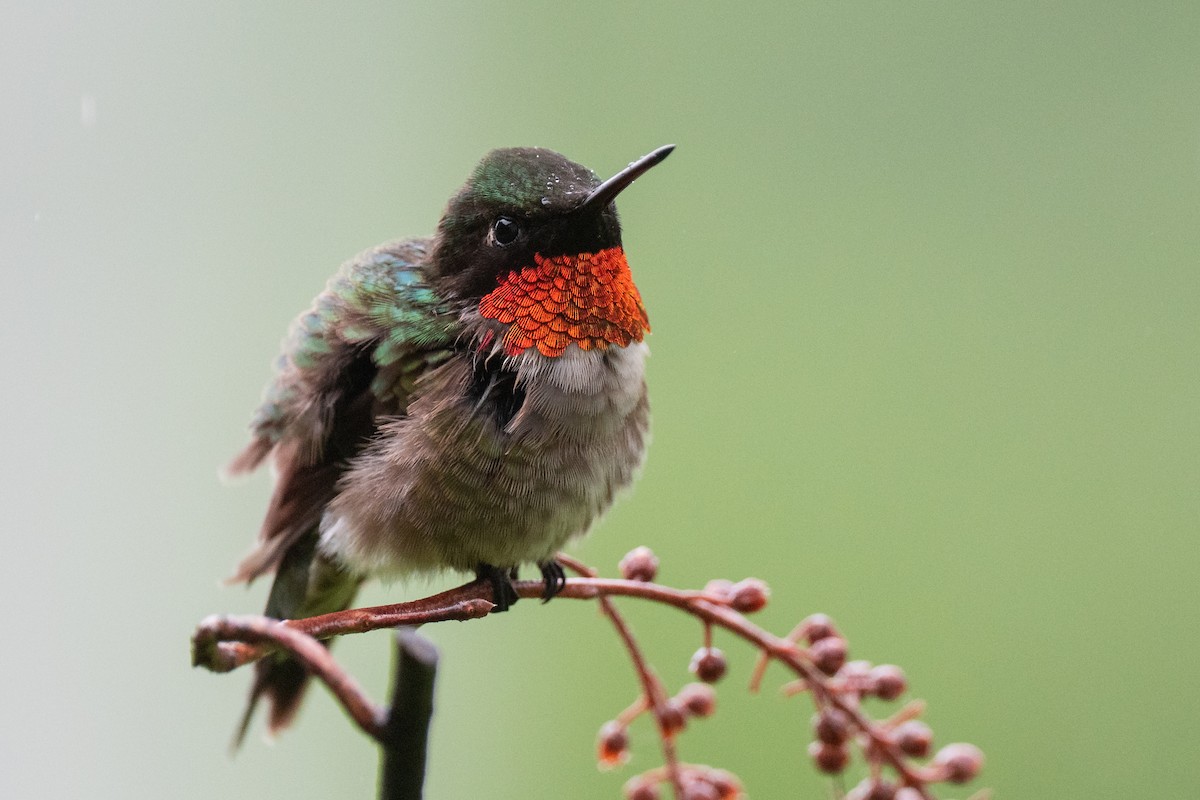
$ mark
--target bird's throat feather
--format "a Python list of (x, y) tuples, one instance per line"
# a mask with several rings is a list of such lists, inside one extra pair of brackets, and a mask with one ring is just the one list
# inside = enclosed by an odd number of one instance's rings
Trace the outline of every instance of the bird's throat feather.
[(621, 247), (612, 247), (593, 253), (547, 257), (535, 253), (534, 264), (501, 276), (498, 287), (482, 298), (479, 308), (482, 316), (510, 326), (503, 339), (504, 352), (512, 356), (534, 347), (545, 357), (561, 356), (572, 342), (582, 350), (604, 349), (611, 345), (625, 346), (642, 341), (649, 328), (648, 318)]

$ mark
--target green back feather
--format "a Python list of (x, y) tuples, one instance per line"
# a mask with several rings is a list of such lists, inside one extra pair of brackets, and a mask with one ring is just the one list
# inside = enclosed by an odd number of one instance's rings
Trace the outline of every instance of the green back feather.
[(371, 381), (371, 390), (377, 399), (396, 401), (402, 410), (420, 375), (445, 359), (460, 330), (456, 313), (440, 300), (425, 281), (423, 266), (427, 254), (428, 240), (409, 240), (382, 245), (345, 262), (310, 308), (293, 323), (278, 361), (276, 378), (268, 388), (251, 425), (256, 434), (273, 442), (292, 434), (306, 437), (318, 432), (302, 429), (308, 422), (305, 410), (322, 404), (322, 397), (337, 391), (346, 367), (367, 349), (377, 370)]

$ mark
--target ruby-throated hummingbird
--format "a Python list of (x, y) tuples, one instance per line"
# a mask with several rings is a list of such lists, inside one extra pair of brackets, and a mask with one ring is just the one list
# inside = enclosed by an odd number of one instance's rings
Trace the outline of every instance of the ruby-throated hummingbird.
[[(433, 237), (394, 241), (367, 251), (345, 263), (310, 308), (294, 322), (252, 427), (253, 439), (228, 468), (234, 474), (251, 471), (269, 457), (278, 476), (255, 550), (238, 565), (233, 582), (275, 572), (265, 614), (277, 618), (298, 618), (347, 609), (364, 577), (447, 570), (473, 571), (492, 582), (496, 603), (503, 609), (516, 599), (510, 581), (525, 562), (539, 565), (549, 600), (565, 580), (554, 555), (570, 538), (583, 534), (632, 480), (643, 459), (650, 419), (644, 372), (648, 319), (623, 251), (614, 197), (673, 150), (664, 145), (602, 183), (593, 172), (552, 151), (534, 148), (499, 149), (488, 154), (449, 203)], [(268, 698), (273, 733), (294, 718), (308, 675), (299, 663), (280, 654), (260, 661), (239, 740), (260, 695)]]

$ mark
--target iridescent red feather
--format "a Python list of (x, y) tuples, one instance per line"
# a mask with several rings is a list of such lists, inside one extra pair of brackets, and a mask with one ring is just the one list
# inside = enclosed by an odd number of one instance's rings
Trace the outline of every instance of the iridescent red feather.
[(598, 252), (549, 258), (534, 254), (535, 264), (510, 273), (500, 279), (499, 286), (480, 301), (480, 312), (483, 317), (511, 325), (503, 340), (505, 354), (514, 355), (535, 346), (542, 355), (552, 357), (561, 356), (572, 342), (583, 350), (606, 349), (610, 345), (626, 346), (642, 339), (649, 329), (648, 318), (622, 248), (607, 248)]

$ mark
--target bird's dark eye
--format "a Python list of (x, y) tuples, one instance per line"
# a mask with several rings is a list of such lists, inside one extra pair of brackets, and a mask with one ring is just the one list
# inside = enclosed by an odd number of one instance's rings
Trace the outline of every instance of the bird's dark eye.
[(500, 246), (506, 246), (513, 243), (517, 239), (520, 232), (518, 224), (510, 218), (502, 216), (497, 218), (493, 224), (492, 231), (492, 238), (495, 243)]

